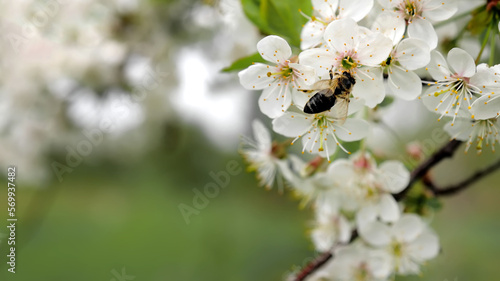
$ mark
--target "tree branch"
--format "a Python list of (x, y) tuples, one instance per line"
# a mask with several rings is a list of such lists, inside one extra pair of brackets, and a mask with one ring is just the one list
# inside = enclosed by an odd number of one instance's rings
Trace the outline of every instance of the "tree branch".
[(425, 176), (428, 171), (433, 167), (444, 159), (451, 157), (462, 142), (457, 140), (452, 140), (436, 152), (428, 159), (412, 171), (411, 175), (410, 180), (406, 188), (399, 193), (394, 195), (394, 197), (397, 201), (401, 201), (406, 195), (416, 181)]
[(423, 182), (432, 193), (436, 196), (446, 196), (455, 194), (467, 188), (472, 184), (499, 169), (500, 169), (500, 159), (494, 163), (486, 168), (482, 170), (477, 172), (467, 179), (457, 184), (444, 188), (438, 188), (432, 181), (429, 177), (424, 177)]
[[(322, 254), (314, 260), (305, 266), (296, 276), (294, 280), (295, 281), (304, 281), (309, 276), (321, 267), (327, 262), (331, 259), (333, 258), (333, 249), (332, 251), (326, 252)], [(349, 242), (350, 243), (355, 240), (358, 236), (358, 234), (357, 230), (354, 230), (351, 235), (351, 238)]]

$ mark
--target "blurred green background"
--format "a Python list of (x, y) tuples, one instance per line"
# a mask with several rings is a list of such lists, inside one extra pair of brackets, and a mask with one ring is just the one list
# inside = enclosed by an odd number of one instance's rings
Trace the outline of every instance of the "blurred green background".
[[(51, 61), (32, 68), (32, 57), (8, 53), (11, 47), (2, 45), (0, 59), (3, 71), (0, 86), (2, 105), (18, 98), (22, 104), (33, 98), (42, 98), (25, 108), (16, 107), (6, 115), (3, 106), (0, 128), (0, 165), (5, 172), (8, 165), (18, 165), (17, 181), (16, 274), (7, 272), (7, 228), (0, 228), (0, 280), (33, 281), (60, 280), (83, 281), (122, 281), (115, 275), (124, 272), (133, 280), (230, 281), (280, 280), (316, 256), (307, 232), (314, 217), (310, 209), (299, 209), (299, 204), (288, 191), (281, 195), (274, 189), (269, 191), (257, 186), (256, 176), (245, 172), (245, 165), (237, 151), (238, 134), (249, 134), (250, 121), (256, 117), (269, 123), (267, 118), (257, 113), (257, 93), (248, 93), (239, 86), (236, 74), (217, 74), (237, 58), (255, 52), (255, 44), (260, 36), (245, 20), (236, 0), (220, 1), (139, 1), (138, 9), (115, 11), (111, 3), (129, 2), (117, 0), (106, 2), (84, 0), (76, 2), (102, 4), (105, 8), (93, 6), (88, 15), (74, 20), (85, 22), (88, 17), (99, 19), (96, 30), (110, 29), (107, 39), (124, 45), (130, 58), (145, 57), (169, 73), (169, 77), (140, 104), (143, 113), (121, 134), (105, 134), (103, 144), (94, 148), (81, 164), (59, 182), (51, 169), (52, 161), (63, 161), (66, 156), (65, 145), (74, 145), (82, 139), (81, 131), (91, 125), (76, 122), (95, 118), (94, 113), (73, 119), (75, 99), (48, 94), (61, 72), (67, 74), (83, 88), (90, 88), (100, 100), (107, 96), (106, 88), (120, 87), (129, 92), (134, 83), (124, 83), (124, 62), (109, 67), (102, 61), (90, 63), (93, 67), (80, 72), (71, 59), (76, 55), (70, 51), (61, 66)], [(431, 280), (435, 281), (496, 280), (500, 273), (498, 263), (500, 223), (500, 178), (498, 174), (487, 178), (460, 194), (443, 200), (444, 208), (434, 216), (432, 224), (441, 239), (443, 253), (425, 267), (422, 277), (400, 278), (396, 280)], [(196, 215), (192, 215), (188, 225), (179, 209), (179, 204), (193, 205), (194, 189), (202, 190), (205, 185), (214, 181), (209, 172), (223, 172), (230, 161), (236, 161), (244, 172), (230, 177), (230, 183)], [(447, 161), (437, 168), (435, 175), (445, 183), (454, 182), (498, 157), (487, 150), (480, 157), (472, 153), (465, 155), (460, 150), (452, 161)], [(61, 121), (46, 131), (41, 129), (33, 134), (20, 134), (4, 129), (4, 122), (15, 128), (31, 127), (19, 121), (25, 117), (30, 121)], [(422, 139), (430, 132), (428, 126), (406, 126), (411, 120), (400, 120), (406, 129), (401, 131), (407, 140)], [(7, 225), (7, 179), (1, 175), (0, 220)], [(47, 24), (42, 37), (65, 47), (54, 51), (59, 54), (80, 45), (51, 37), (52, 31)], [(30, 14), (41, 1), (19, 1)], [(205, 96), (185, 86), (204, 84)], [(437, 126), (434, 115), (420, 122)], [(53, 68), (57, 75), (36, 80)], [(17, 22), (17, 14), (6, 12), (12, 22)], [(57, 23), (69, 24), (70, 14)], [(42, 115), (29, 115), (45, 107)], [(76, 38), (78, 34), (71, 30), (69, 38)], [(190, 59), (180, 60), (194, 50)], [(86, 60), (96, 58), (92, 52)]]

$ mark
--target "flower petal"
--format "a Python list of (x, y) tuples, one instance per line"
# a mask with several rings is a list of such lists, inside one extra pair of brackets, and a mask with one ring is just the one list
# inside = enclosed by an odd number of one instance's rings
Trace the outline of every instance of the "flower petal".
[(424, 228), (424, 224), (419, 216), (412, 214), (403, 214), (400, 219), (392, 226), (393, 234), (398, 241), (402, 242), (406, 242), (408, 243), (413, 241), (423, 232)]
[(356, 83), (353, 88), (353, 93), (354, 97), (361, 98), (365, 101), (366, 106), (373, 108), (378, 104), (382, 102), (385, 96), (385, 88), (382, 81), (383, 81), (382, 72), (380, 68), (362, 68), (357, 70), (356, 77)]
[(482, 96), (472, 103), (471, 108), (471, 112), (475, 119), (481, 120), (493, 118), (500, 116), (500, 97), (498, 93), (494, 95), (484, 95)]
[(358, 25), (353, 19), (349, 18), (344, 18), (346, 19), (341, 19), (331, 22), (327, 27), (324, 34), (324, 38), (325, 42), (330, 45), (339, 53), (343, 53), (354, 49), (357, 47), (358, 39)]
[(385, 246), (391, 243), (390, 228), (386, 224), (376, 221), (364, 227), (359, 229), (359, 233), (362, 238), (367, 242), (373, 246), (379, 247), (380, 246)]
[(418, 18), (414, 18), (411, 24), (408, 25), (408, 34), (410, 38), (415, 38), (423, 40), (429, 45), (430, 49), (435, 49), (438, 42), (438, 38), (433, 26), (428, 20)]
[(289, 63), (289, 67), (292, 68), (293, 72), (292, 86), (293, 86), (299, 89), (307, 89), (316, 82), (317, 78), (316, 76), (316, 72), (314, 68), (310, 66), (294, 63)]
[(349, 0), (340, 0), (339, 10), (339, 14), (340, 18), (351, 18), (357, 22), (364, 18), (370, 11), (372, 9), (374, 0), (359, 0), (355, 1)]
[(280, 87), (276, 82), (272, 87), (266, 88), (262, 93), (259, 99), (259, 107), (262, 112), (266, 115), (271, 118), (276, 118), (282, 115), (288, 108), (291, 105), (292, 99), (289, 86), (281, 84)]
[(339, 4), (339, 0), (312, 0), (313, 9), (319, 13), (322, 19), (330, 21), (334, 19), (336, 14), (337, 8)]
[(305, 133), (314, 121), (314, 119), (307, 115), (299, 113), (287, 112), (279, 117), (273, 120), (272, 124), (273, 126), (273, 130), (277, 133), (281, 134), (288, 137), (296, 137)]
[(426, 66), (430, 61), (430, 51), (429, 47), (425, 41), (419, 39), (413, 38), (409, 38), (400, 42), (397, 47), (395, 53), (396, 60), (406, 69), (411, 70), (415, 70), (422, 67)]
[(422, 262), (434, 258), (438, 255), (440, 247), (439, 242), (438, 236), (430, 231), (425, 231), (427, 232), (422, 233), (418, 238), (409, 245), (407, 249), (411, 257), (416, 260)]
[(272, 139), (269, 131), (260, 120), (256, 119), (252, 122), (253, 133), (254, 137), (257, 142), (258, 146), (261, 151), (271, 151), (271, 147)]
[(434, 80), (439, 81), (447, 79), (444, 77), (450, 77), (451, 73), (448, 67), (448, 65), (442, 54), (439, 52), (434, 50), (432, 51), (431, 52), (431, 58), (430, 62), (427, 67), (427, 70)]
[(370, 32), (365, 36), (361, 37), (359, 41), (359, 45), (357, 49), (357, 58), (360, 64), (368, 66), (378, 66), (381, 62), (386, 61), (389, 55), (392, 50), (392, 41), (387, 37), (380, 33)]
[(450, 18), (457, 12), (458, 8), (455, 1), (451, 0), (440, 0), (436, 1), (428, 1), (425, 9), (422, 13), (423, 18), (428, 18), (433, 21), (442, 21)]
[(376, 32), (380, 32), (387, 37), (392, 40), (394, 46), (399, 43), (403, 37), (404, 33), (406, 29), (406, 23), (404, 19), (396, 13), (387, 11), (381, 13), (375, 20), (372, 26), (372, 30)]
[(276, 72), (276, 67), (272, 66), (265, 65), (263, 64), (257, 63), (252, 65), (246, 69), (239, 72), (238, 74), (240, 81), (241, 85), (246, 89), (256, 90), (263, 89), (267, 87), (274, 82), (274, 77), (268, 77), (267, 74), (269, 72)]
[(342, 126), (335, 126), (336, 130), (335, 135), (342, 140), (347, 141), (354, 141), (359, 140), (367, 136), (369, 132), (369, 124), (365, 120), (354, 118), (347, 118), (345, 122)]
[(412, 71), (405, 70), (397, 66), (395, 67), (391, 67), (388, 76), (388, 85), (390, 90), (398, 97), (404, 100), (408, 100), (408, 101), (416, 99), (421, 93), (422, 89), (422, 83), (420, 77)]
[(275, 35), (271, 35), (264, 38), (257, 43), (257, 47), (258, 51), (263, 58), (268, 61), (277, 64), (282, 64), (291, 57), (292, 51), (287, 41), (280, 37)]
[(383, 186), (384, 190), (394, 194), (394, 193), (398, 193), (404, 189), (408, 184), (410, 180), (410, 173), (402, 163), (398, 161), (394, 160), (390, 160), (382, 163), (379, 167), (380, 174), (382, 178)]
[(316, 71), (316, 75), (323, 79), (329, 79), (329, 72), (333, 65), (335, 59), (335, 55), (334, 50), (330, 49), (320, 48), (309, 49), (304, 51), (299, 54), (299, 60), (300, 64), (313, 67)]
[(474, 60), (471, 55), (467, 52), (461, 49), (457, 48), (453, 48), (453, 49), (449, 51), (447, 59), (448, 63), (451, 68), (458, 76), (463, 77), (470, 77), (474, 75), (476, 71), (476, 66)]
[(325, 28), (324, 24), (318, 21), (311, 21), (311, 20), (306, 23), (302, 29), (301, 34), (301, 49), (308, 49), (314, 47), (318, 45), (322, 42)]
[(398, 205), (394, 197), (388, 194), (383, 194), (380, 199), (379, 205), (380, 217), (382, 221), (387, 222), (393, 222), (397, 221), (400, 217), (400, 210)]

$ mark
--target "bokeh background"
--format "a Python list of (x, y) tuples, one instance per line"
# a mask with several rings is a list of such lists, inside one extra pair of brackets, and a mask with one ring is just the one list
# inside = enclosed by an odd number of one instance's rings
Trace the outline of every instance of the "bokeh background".
[[(74, 0), (20, 0), (0, 2), (2, 41), (0, 47), (0, 166), (1, 170), (0, 225), (7, 225), (7, 166), (17, 166), (17, 262), (15, 275), (7, 272), (6, 227), (0, 228), (0, 280), (121, 280), (115, 275), (123, 271), (134, 280), (178, 280), (229, 281), (280, 280), (316, 256), (307, 234), (313, 214), (307, 208), (301, 209), (292, 195), (258, 187), (255, 175), (245, 171), (245, 164), (237, 152), (240, 134), (250, 135), (250, 121), (257, 117), (269, 125), (269, 120), (257, 111), (258, 93), (245, 91), (239, 86), (236, 73), (221, 73), (222, 69), (238, 58), (255, 52), (255, 45), (262, 36), (245, 17), (237, 0), (204, 1), (186, 0)], [(422, 277), (400, 278), (396, 280), (496, 280), (500, 273), (498, 262), (500, 223), (500, 177), (494, 174), (459, 195), (443, 199), (443, 209), (432, 215), (432, 224), (442, 240), (442, 254), (425, 267)], [(398, 136), (375, 130), (369, 141), (371, 147), (392, 157), (405, 153), (405, 143), (428, 140), (433, 129), (439, 127), (435, 117), (419, 104), (396, 101), (382, 117)], [(455, 157), (442, 163), (432, 173), (441, 185), (452, 183), (487, 165), (498, 156), (487, 150), (480, 156), (460, 150)], [(209, 173), (223, 171), (235, 160), (241, 172), (231, 176), (227, 185), (186, 223), (178, 204), (193, 205), (194, 189), (201, 190), (214, 180)], [(397, 117), (402, 108), (409, 118)], [(95, 136), (93, 144), (87, 135)]]

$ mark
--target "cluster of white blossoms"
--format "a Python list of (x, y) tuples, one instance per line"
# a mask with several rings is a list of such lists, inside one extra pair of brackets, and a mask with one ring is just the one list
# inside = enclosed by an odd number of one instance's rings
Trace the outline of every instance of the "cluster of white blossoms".
[[(255, 142), (245, 138), (242, 153), (261, 179), (262, 184), (270, 187), (276, 179), (282, 177), (295, 194), (314, 209), (315, 217), (311, 237), (317, 251), (331, 253), (334, 257), (305, 280), (393, 280), (395, 275), (420, 274), (422, 264), (438, 255), (440, 247), (437, 235), (430, 229), (428, 219), (411, 212), (394, 196), (410, 186), (410, 173), (403, 163), (393, 160), (376, 159), (363, 141), (369, 134), (378, 109), (387, 96), (423, 104), (440, 119), (446, 118), (444, 129), (452, 138), (467, 142), (466, 152), (475, 141), (479, 153), (484, 145), (493, 147), (500, 139), (500, 125), (497, 121), (500, 114), (500, 65), (477, 64), (468, 51), (458, 48), (450, 49), (446, 60), (438, 48), (439, 39), (433, 24), (450, 19), (457, 11), (457, 4), (451, 0), (383, 0), (375, 1), (312, 0), (313, 10), (301, 32), (301, 51), (293, 54), (292, 49), (284, 39), (274, 35), (265, 37), (257, 45), (258, 53), (269, 63), (255, 63), (239, 73), (240, 82), (248, 90), (263, 90), (258, 103), (261, 111), (272, 120), (272, 131), (289, 139), (289, 144), (294, 144), (300, 139), (302, 153), (307, 161), (293, 154), (293, 149), (286, 144), (273, 142), (270, 133), (260, 121), (253, 121)], [(313, 95), (328, 88), (328, 84), (347, 71), (355, 80), (349, 92), (349, 107), (343, 111), (335, 106), (328, 110), (312, 114), (303, 111)], [(334, 84), (332, 91), (338, 102), (341, 86)], [(400, 118), (420, 118), (408, 116), (403, 111)]]

